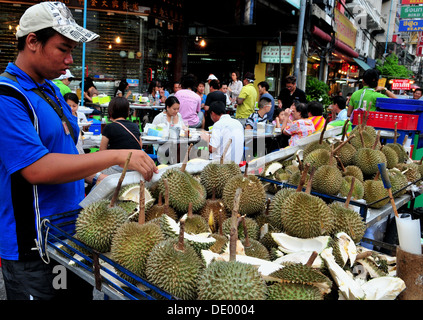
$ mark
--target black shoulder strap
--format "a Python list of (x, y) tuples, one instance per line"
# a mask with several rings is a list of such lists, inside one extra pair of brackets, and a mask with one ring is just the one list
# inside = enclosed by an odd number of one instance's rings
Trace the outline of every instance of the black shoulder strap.
[[(32, 123), (34, 123), (34, 115), (32, 110), (28, 103), (28, 102), (24, 96), (16, 90), (9, 86), (2, 84), (0, 84), (0, 95), (3, 95), (12, 97), (18, 100), (23, 103), (24, 106), (26, 106), (28, 113)], [(10, 79), (15, 81), (16, 83), (16, 77), (13, 76), (6, 72), (2, 73), (0, 76), (2, 76)]]

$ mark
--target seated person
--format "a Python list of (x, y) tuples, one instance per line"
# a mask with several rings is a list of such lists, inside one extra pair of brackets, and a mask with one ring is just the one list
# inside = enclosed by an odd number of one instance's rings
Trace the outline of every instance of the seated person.
[(205, 133), (201, 136), (203, 140), (209, 142), (209, 151), (211, 155), (211, 159), (219, 160), (228, 143), (229, 139), (233, 139), (224, 157), (224, 162), (234, 161), (237, 165), (242, 161), (244, 150), (244, 130), (241, 123), (238, 120), (231, 118), (229, 114), (226, 114), (226, 107), (224, 102), (220, 101), (216, 101), (211, 104), (209, 109), (211, 117), (214, 122), (213, 129), (211, 135)]
[(152, 123), (153, 125), (164, 124), (168, 124), (170, 127), (173, 123), (173, 126), (178, 127), (185, 130), (187, 129), (184, 123), (181, 115), (179, 112), (180, 104), (178, 99), (174, 96), (169, 96), (165, 101), (165, 107), (164, 111), (155, 116)]
[(271, 110), (272, 105), (271, 103), (271, 99), (270, 99), (266, 97), (262, 97), (259, 101), (258, 105), (259, 109), (250, 115), (247, 119), (245, 125), (245, 129), (250, 129), (257, 130), (257, 123), (262, 122), (266, 123), (268, 119), (267, 117), (267, 113)]
[(334, 96), (333, 98), (333, 102), (329, 107), (332, 113), (332, 121), (327, 124), (329, 124), (334, 123), (332, 122), (342, 120), (346, 120), (348, 119), (346, 105), (346, 99), (341, 96)]
[[(311, 134), (316, 131), (315, 130), (312, 120), (308, 118), (307, 106), (303, 103), (295, 102), (293, 108), (287, 109), (284, 112), (283, 121), (281, 125), (281, 130), (284, 135), (290, 136), (289, 142), (289, 146), (295, 146), (298, 142), (298, 140)], [(292, 114), (294, 120), (290, 123), (289, 116)]]
[[(138, 125), (131, 121), (127, 120), (130, 112), (129, 103), (127, 99), (122, 97), (115, 97), (109, 102), (108, 111), (109, 119), (113, 122), (108, 124), (103, 128), (101, 141), (99, 150), (114, 149), (135, 149), (142, 150), (142, 143), (141, 134)], [(103, 171), (103, 173), (110, 174), (117, 173), (121, 173), (123, 168), (118, 166), (114, 166)]]
[(322, 130), (325, 124), (325, 119), (323, 116), (324, 109), (322, 104), (320, 102), (316, 101), (312, 101), (307, 104), (307, 110), (309, 119), (312, 120), (314, 126), (316, 131)]

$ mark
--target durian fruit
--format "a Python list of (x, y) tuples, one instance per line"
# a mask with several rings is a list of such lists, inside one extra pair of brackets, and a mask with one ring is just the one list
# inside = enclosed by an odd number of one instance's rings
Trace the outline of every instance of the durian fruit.
[[(347, 141), (344, 145), (343, 142), (336, 142), (334, 146), (336, 151), (334, 151), (334, 155), (338, 156), (339, 158), (345, 166), (348, 166), (353, 164), (354, 156), (357, 150), (355, 148), (352, 144)], [(342, 147), (337, 150), (337, 148), (341, 146), (342, 145)], [(350, 135), (350, 138), (354, 136)]]
[[(366, 202), (371, 208), (375, 208), (377, 209), (382, 207), (388, 203), (389, 201), (389, 195), (388, 191), (384, 188), (383, 182), (381, 180), (377, 180), (371, 179), (373, 180), (365, 180), (364, 183), (364, 194), (363, 198)], [(379, 201), (378, 202), (377, 200), (387, 197), (386, 199)], [(373, 204), (373, 202), (377, 201), (377, 202)], [(378, 174), (377, 177), (378, 179)]]
[(235, 193), (233, 208), (231, 219), (231, 226), (229, 252), (229, 261), (219, 261), (215, 260), (211, 262), (200, 276), (198, 283), (198, 300), (266, 300), (267, 290), (266, 284), (255, 266), (237, 261), (236, 260), (236, 250), (238, 238), (237, 235), (237, 219), (239, 212), (240, 200), (242, 191), (239, 187)]
[[(141, 277), (145, 277), (146, 261), (152, 249), (156, 244), (165, 239), (160, 227), (156, 224), (152, 223), (145, 223), (145, 212), (143, 194), (140, 194), (140, 210), (138, 219), (138, 222), (128, 222), (119, 227), (112, 241), (111, 250), (111, 256), (114, 261), (135, 274)], [(118, 269), (115, 271), (123, 278), (130, 282), (134, 283), (136, 282), (134, 278), (129, 276)], [(144, 189), (144, 182), (141, 180), (139, 191)]]
[[(137, 203), (139, 206), (139, 203), (140, 187), (138, 183), (132, 183), (121, 187), (118, 197), (118, 205), (120, 202), (131, 201)], [(145, 188), (145, 196), (144, 194), (145, 202), (145, 210), (147, 210), (154, 204), (155, 200), (155, 199), (147, 188)], [(136, 210), (136, 213), (138, 213), (138, 210)]]
[(185, 231), (188, 233), (193, 234), (197, 234), (210, 232), (210, 231), (207, 220), (202, 216), (198, 214), (193, 214), (192, 209), (192, 203), (189, 204), (188, 212), (187, 214), (183, 216), (179, 221), (184, 220), (185, 227)]
[[(331, 159), (327, 165), (323, 165), (317, 168), (314, 174), (313, 180), (311, 185), (313, 190), (324, 194), (331, 195), (337, 195), (341, 187), (342, 183), (342, 174), (340, 170), (333, 164), (334, 158), (331, 156)], [(331, 154), (333, 154), (333, 146)]]
[(222, 198), (223, 190), (229, 179), (242, 173), (238, 165), (233, 162), (227, 163), (218, 163), (212, 162), (205, 166), (201, 173), (200, 178), (201, 183), (206, 189), (208, 198), (212, 197), (214, 189), (216, 199), (217, 198)]
[[(408, 164), (402, 163), (398, 163), (396, 167), (397, 168), (405, 175), (408, 181), (413, 183), (417, 180), (421, 178), (421, 177), (418, 165), (415, 163), (406, 163)], [(419, 184), (421, 183), (416, 183)]]
[(245, 253), (246, 255), (265, 260), (270, 260), (270, 257), (269, 252), (265, 246), (257, 240), (249, 238), (244, 216), (243, 215), (240, 219), (240, 224), (242, 225), (244, 232), (245, 237), (244, 238), (241, 242), (244, 247)]
[[(313, 178), (314, 170), (312, 170), (310, 180), (307, 186), (306, 192), (301, 192), (305, 175), (304, 173), (302, 181), (298, 187), (296, 192), (288, 196), (282, 205), (281, 218), (284, 232), (292, 236), (302, 238), (310, 238), (330, 234), (334, 226), (334, 217), (332, 212), (325, 202), (320, 198), (310, 194), (311, 184)], [(308, 171), (308, 166), (306, 163), (305, 174)]]
[(399, 161), (397, 152), (392, 148), (388, 146), (382, 146), (381, 149), (380, 149), (385, 156), (387, 161), (386, 163), (386, 167), (389, 169), (391, 169), (395, 167), (398, 163), (398, 161)]
[(283, 226), (281, 218), (281, 213), (284, 208), (283, 203), (287, 197), (291, 194), (295, 192), (295, 189), (291, 188), (283, 188), (277, 192), (274, 197), (270, 204), (269, 209), (269, 220), (271, 225), (280, 230), (283, 230)]
[(398, 164), (403, 163), (405, 163), (409, 157), (407, 153), (402, 145), (396, 142), (396, 135), (393, 143), (388, 143), (383, 147), (389, 147), (393, 149), (397, 154), (398, 158)]
[(350, 142), (356, 149), (357, 150), (361, 148), (372, 148), (375, 144), (376, 142), (378, 146), (381, 142), (376, 141), (376, 135), (377, 137), (376, 131), (373, 126), (368, 126), (364, 123), (365, 124), (360, 124), (354, 127), (350, 134), (355, 136)]
[[(298, 186), (299, 183), (302, 175), (302, 171), (297, 171), (290, 175), (290, 177), (288, 179), (287, 183), (294, 186)], [(309, 178), (309, 177), (308, 173), (306, 177), (305, 183), (307, 183)]]
[(163, 214), (166, 214), (172, 218), (172, 219), (176, 220), (178, 219), (178, 215), (177, 214), (173, 208), (169, 206), (169, 202), (168, 189), (167, 183), (165, 183), (165, 201), (163, 204), (162, 199), (162, 193), (159, 193), (158, 202), (159, 203), (155, 204), (146, 211), (145, 217), (145, 221), (147, 222), (159, 217)]
[(193, 204), (193, 211), (196, 212), (204, 206), (206, 199), (206, 192), (204, 186), (189, 174), (184, 168), (180, 169), (174, 168), (165, 171), (160, 178), (158, 187), (160, 192), (163, 194), (165, 193), (164, 179), (167, 179), (169, 190), (169, 205), (176, 210), (176, 211), (180, 216), (188, 211), (189, 202)]
[(352, 197), (353, 199), (360, 200), (358, 199), (363, 199), (364, 193), (364, 187), (362, 182), (357, 178), (353, 176), (345, 176), (344, 178), (343, 176), (341, 187), (339, 191), (340, 196), (345, 197), (347, 197), (348, 193), (349, 193), (352, 186), (352, 180), (355, 179), (355, 182), (353, 186)]
[(177, 297), (186, 300), (193, 300), (197, 298), (197, 288), (198, 278), (202, 273), (204, 266), (202, 261), (196, 251), (184, 238), (184, 221), (181, 221), (179, 239), (167, 239), (155, 245), (150, 254), (147, 260), (145, 273), (148, 281)]
[(343, 204), (336, 202), (331, 203), (329, 206), (333, 213), (334, 213), (335, 219), (333, 234), (336, 234), (340, 232), (344, 232), (350, 236), (355, 243), (358, 243), (363, 237), (365, 233), (367, 227), (360, 214), (354, 210), (349, 207), (349, 203), (354, 189), (355, 184), (360, 182), (353, 177), (351, 183), (350, 191), (347, 196), (346, 202)]
[(313, 151), (306, 156), (304, 157), (303, 162), (306, 163), (310, 164), (310, 167), (314, 167), (317, 168), (323, 165), (328, 165), (332, 157), (330, 150), (324, 149), (318, 149)]
[(388, 169), (388, 177), (390, 181), (391, 185), (392, 193), (394, 197), (394, 198), (399, 197), (406, 193), (407, 192), (406, 188), (409, 184), (409, 182), (405, 174), (403, 174), (398, 168)]
[(342, 172), (344, 177), (347, 176), (353, 176), (357, 179), (362, 182), (364, 182), (364, 178), (362, 170), (357, 166), (353, 165), (348, 165), (350, 166), (345, 167)]
[(323, 140), (325, 131), (326, 131), (328, 123), (325, 118), (325, 123), (323, 128), (320, 134), (320, 136), (319, 140), (315, 141), (312, 142), (306, 145), (303, 150), (303, 159), (305, 159), (305, 157), (313, 151), (317, 149), (325, 149), (329, 151), (330, 149), (330, 144)]
[(125, 210), (118, 206), (114, 206), (110, 207), (110, 201), (106, 199), (91, 203), (81, 211), (76, 219), (75, 228), (78, 239), (90, 247), (102, 253), (110, 251), (111, 242), (118, 228), (127, 221), (128, 215)]
[(323, 300), (323, 295), (317, 287), (310, 285), (303, 284), (299, 283), (286, 282), (280, 281), (282, 282), (274, 282), (268, 286), (268, 295), (267, 300)]
[(262, 182), (254, 175), (248, 175), (248, 163), (245, 168), (245, 173), (232, 177), (227, 183), (223, 190), (222, 199), (228, 212), (231, 212), (233, 208), (234, 198), (236, 189), (241, 188), (242, 192), (240, 203), (240, 214), (250, 216), (260, 213), (264, 209), (266, 201), (266, 195)]
[[(245, 217), (245, 222), (247, 230), (247, 233), (250, 239), (258, 240), (259, 238), (260, 233), (260, 229), (255, 219), (253, 218)], [(231, 221), (230, 219), (226, 219), (223, 223), (222, 227), (224, 235), (225, 234), (230, 234), (231, 226)], [(238, 233), (239, 239), (243, 239), (245, 238), (245, 234), (244, 229), (242, 225), (239, 225), (238, 229)]]
[(368, 148), (360, 148), (355, 155), (355, 158), (354, 162), (356, 166), (360, 168), (364, 175), (371, 176), (378, 172), (378, 163), (386, 163), (386, 158), (384, 154), (379, 150)]
[(205, 204), (199, 213), (202, 217), (208, 221), (209, 228), (213, 233), (218, 231), (219, 224), (219, 219), (223, 219), (222, 221), (226, 219), (228, 215), (225, 207), (223, 203), (222, 199), (215, 197), (215, 192), (213, 187), (212, 199), (207, 199)]

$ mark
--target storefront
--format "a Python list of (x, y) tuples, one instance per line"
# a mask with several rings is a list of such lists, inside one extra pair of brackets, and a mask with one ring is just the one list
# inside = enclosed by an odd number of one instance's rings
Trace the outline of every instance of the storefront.
[[(87, 2), (86, 27), (100, 35), (100, 39), (85, 45), (85, 77), (90, 77), (108, 94), (113, 91), (115, 83), (124, 78), (132, 80), (133, 91), (145, 91), (152, 78), (160, 78), (166, 81), (173, 81), (173, 75), (175, 67), (175, 59), (180, 53), (175, 51), (179, 48), (175, 44), (182, 20), (182, 4), (180, 0), (166, 1), (147, 1), (143, 7), (140, 3), (133, 1), (116, 1), (110, 0), (96, 1)], [(9, 61), (14, 61), (17, 51), (15, 33), (21, 16), (28, 7), (39, 1), (31, 1), (16, 3), (2, 1), (0, 7), (4, 21), (1, 25), (0, 43), (1, 41), (0, 67), (3, 71)], [(71, 68), (71, 72), (75, 77), (75, 81), (71, 83), (71, 87), (79, 85), (82, 74), (82, 44), (73, 51), (74, 63)], [(69, 0), (66, 3), (78, 24), (83, 25), (83, 1)]]

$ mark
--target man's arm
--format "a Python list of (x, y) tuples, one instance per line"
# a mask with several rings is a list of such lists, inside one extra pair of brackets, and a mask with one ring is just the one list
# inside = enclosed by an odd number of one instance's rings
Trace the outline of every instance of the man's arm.
[(133, 170), (137, 171), (143, 176), (146, 181), (150, 181), (154, 173), (158, 173), (158, 170), (153, 160), (142, 150), (134, 150), (126, 149), (124, 150), (108, 150), (85, 154), (77, 155), (51, 153), (47, 154), (35, 162), (21, 170), (22, 175), (30, 184), (58, 184), (70, 182), (82, 179), (114, 165), (124, 166), (130, 152), (133, 152), (128, 166), (128, 170)]

